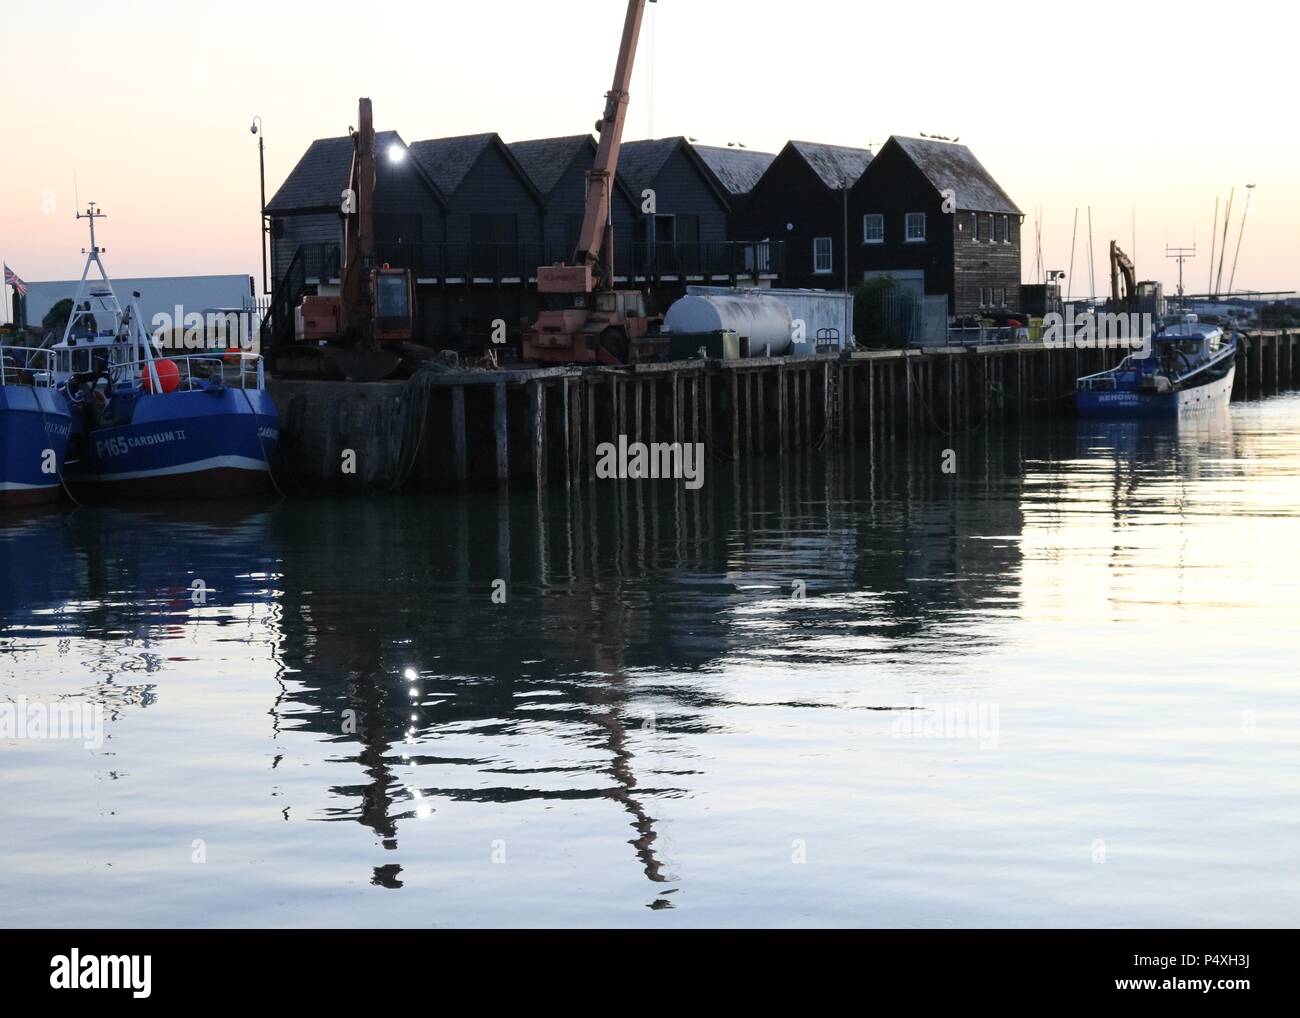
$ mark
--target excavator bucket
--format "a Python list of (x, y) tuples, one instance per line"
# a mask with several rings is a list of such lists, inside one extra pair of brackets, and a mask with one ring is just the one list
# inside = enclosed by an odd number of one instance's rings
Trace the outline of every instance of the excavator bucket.
[(395, 376), (402, 365), (402, 358), (397, 354), (385, 349), (372, 349), (332, 347), (326, 349), (325, 357), (333, 369), (350, 381), (363, 382), (379, 381)]

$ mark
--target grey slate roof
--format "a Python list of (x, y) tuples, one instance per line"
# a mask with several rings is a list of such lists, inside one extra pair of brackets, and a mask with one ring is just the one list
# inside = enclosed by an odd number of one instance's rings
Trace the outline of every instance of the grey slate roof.
[(419, 141), (410, 144), (410, 149), (443, 194), (449, 196), (456, 191), (483, 151), (498, 138), (494, 133), (487, 133)]
[(789, 144), (796, 149), (829, 188), (837, 190), (857, 181), (873, 158), (873, 153), (867, 149), (831, 145), (792, 140)]
[(652, 185), (660, 170), (684, 138), (670, 138), (625, 142), (621, 145), (617, 174), (623, 177), (633, 191), (638, 192)]
[[(275, 215), (302, 211), (330, 209), (335, 210), (339, 207), (342, 191), (348, 186), (354, 148), (351, 135), (317, 140), (312, 143), (267, 205), (266, 211)], [(376, 151), (381, 152), (394, 142), (402, 143), (400, 136), (394, 131), (376, 132)]]
[(776, 157), (771, 153), (736, 148), (694, 145), (694, 149), (725, 189), (734, 196), (742, 196), (749, 193)]
[(963, 145), (917, 138), (893, 136), (890, 140), (901, 148), (939, 192), (949, 188), (954, 192), (957, 208), (964, 210), (1021, 215), (1021, 211), (968, 148)]
[(510, 143), (508, 148), (542, 195), (549, 195), (560, 181), (563, 175), (581, 149), (588, 145), (595, 145), (590, 134), (540, 139)]

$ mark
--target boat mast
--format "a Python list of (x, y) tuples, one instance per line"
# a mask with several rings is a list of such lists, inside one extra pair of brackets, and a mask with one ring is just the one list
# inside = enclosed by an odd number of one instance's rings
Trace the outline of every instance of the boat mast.
[[(85, 213), (77, 212), (76, 220), (86, 219), (89, 223), (90, 248), (81, 250), (87, 257), (73, 300), (73, 307), (66, 324), (62, 340), (64, 344), (68, 343), (74, 325), (81, 317), (88, 315), (95, 324), (95, 332), (98, 333), (98, 321), (89, 300), (85, 299), (87, 282), (92, 265), (98, 269), (101, 281), (106, 285), (108, 291), (95, 295), (105, 302), (101, 309), (114, 315), (114, 331), (120, 327), (122, 310), (117, 300), (109, 277), (100, 257), (103, 250), (97, 246), (94, 223), (96, 219), (106, 218), (106, 214), (96, 208), (96, 202), (89, 202)], [(81, 309), (84, 301), (85, 309)]]

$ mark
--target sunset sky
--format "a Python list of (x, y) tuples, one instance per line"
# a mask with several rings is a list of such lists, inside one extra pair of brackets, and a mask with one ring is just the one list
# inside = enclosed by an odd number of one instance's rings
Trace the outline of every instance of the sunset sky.
[[(960, 136), (1027, 214), (1023, 274), (1034, 276), (1034, 211), (1041, 209), (1045, 267), (1069, 268), (1073, 210), (1081, 209), (1072, 292), (1087, 293), (1086, 207), (1092, 205), (1097, 289), (1105, 288), (1107, 242), (1130, 248), (1134, 206), (1138, 276), (1177, 280), (1164, 246), (1197, 244), (1199, 257), (1188, 265), (1188, 292), (1206, 290), (1214, 200), (1236, 186), (1226, 285), (1247, 183), (1257, 184), (1236, 274), (1237, 289), (1292, 289), (1300, 285), (1295, 244), (1300, 232), (1300, 133), (1295, 128), (1295, 8), (1269, 3), (1155, 5), (1102, 1), (1083, 6), (1014, 2), (867, 5), (834, 0), (662, 0), (650, 9), (632, 97), (628, 138), (688, 134), (704, 142), (776, 151), (790, 138), (877, 148), (891, 133)], [(5, 150), (0, 162), (0, 257), (29, 281), (79, 275), (85, 226), (74, 221), (75, 193), (109, 211), (101, 232), (110, 271), (121, 277), (242, 272), (259, 276), (257, 147), (248, 127), (255, 113), (264, 119), (269, 199), (313, 138), (345, 134), (361, 94), (374, 100), (377, 126), (416, 139), (496, 130), (508, 141), (581, 132), (595, 124), (611, 77), (625, 0), (485, 0), (363, 4), (104, 2), (93, 6), (61, 0), (5, 0)]]

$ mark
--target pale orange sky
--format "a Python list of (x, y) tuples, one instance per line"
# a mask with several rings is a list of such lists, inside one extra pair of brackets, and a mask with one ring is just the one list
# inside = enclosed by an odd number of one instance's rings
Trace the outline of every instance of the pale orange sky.
[[(1164, 245), (1197, 245), (1200, 256), (1187, 267), (1189, 292), (1206, 289), (1214, 198), (1237, 186), (1228, 262), (1235, 246), (1245, 183), (1258, 185), (1235, 279), (1238, 290), (1300, 287), (1296, 248), (1300, 227), (1300, 133), (1294, 129), (1296, 13), (1290, 5), (1256, 2), (1163, 5), (1105, 0), (1080, 6), (1011, 2), (881, 5), (829, 0), (663, 0), (651, 8), (633, 92), (628, 138), (689, 134), (704, 142), (776, 151), (789, 138), (878, 147), (891, 133), (960, 135), (1028, 215), (1023, 253), (1025, 281), (1034, 273), (1033, 212), (1042, 207), (1045, 267), (1068, 269), (1073, 210), (1092, 205), (1097, 289), (1105, 289), (1107, 241), (1131, 247), (1130, 210), (1136, 205), (1138, 276), (1177, 279)], [(5, 150), (0, 162), (0, 256), (28, 280), (64, 278), (80, 272), (84, 227), (74, 221), (74, 172), (81, 201), (97, 200), (111, 215), (101, 229), (110, 271), (119, 277), (241, 272), (259, 276), (257, 150), (248, 125), (260, 113), (266, 131), (268, 199), (313, 138), (346, 133), (361, 94), (374, 99), (377, 125), (415, 139), (496, 130), (508, 141), (590, 130), (602, 108), (625, 8), (624, 0), (492, 0), (385, 3), (103, 2), (5, 0)], [(1087, 293), (1086, 221), (1082, 212), (1072, 291)]]

